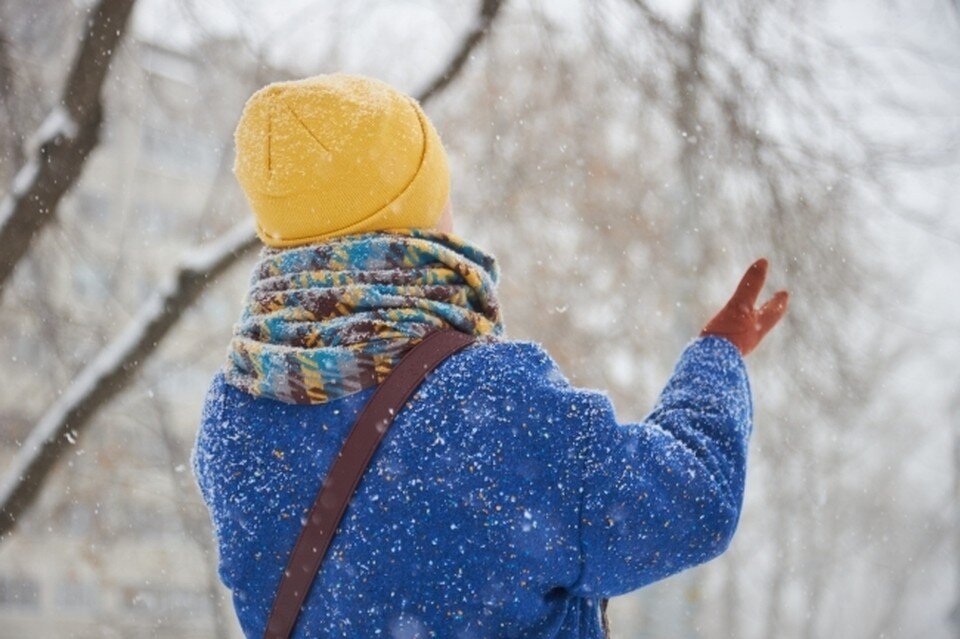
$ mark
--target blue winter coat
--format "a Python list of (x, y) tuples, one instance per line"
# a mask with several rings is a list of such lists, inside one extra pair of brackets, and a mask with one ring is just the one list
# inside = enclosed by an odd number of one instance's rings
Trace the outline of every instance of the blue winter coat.
[[(473, 345), (445, 360), (417, 390), (414, 403), (400, 412), (358, 488), (301, 614), (295, 637), (601, 638), (599, 599), (629, 592), (717, 556), (727, 548), (740, 517), (753, 404), (744, 361), (732, 343), (721, 337), (701, 337), (688, 344), (654, 411), (641, 423), (618, 423), (609, 397), (601, 391), (573, 387), (541, 345), (526, 340)], [(194, 471), (211, 513), (219, 545), (221, 579), (233, 594), (238, 617), (247, 637), (260, 637), (287, 557), (331, 461), (373, 388), (321, 405), (291, 405), (253, 396), (226, 384), (218, 373), (209, 391), (194, 454)]]

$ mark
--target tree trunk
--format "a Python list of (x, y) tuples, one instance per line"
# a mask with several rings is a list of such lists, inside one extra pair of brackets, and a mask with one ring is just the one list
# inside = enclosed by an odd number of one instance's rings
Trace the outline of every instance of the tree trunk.
[(78, 179), (89, 155), (98, 143), (103, 110), (101, 92), (112, 59), (123, 38), (135, 0), (101, 0), (91, 12), (78, 52), (66, 80), (60, 99), (35, 134), (37, 148), (17, 173), (8, 192), (0, 204), (0, 299), (7, 282), (19, 261), (26, 255), (32, 242), (39, 232), (56, 216), (60, 200)]

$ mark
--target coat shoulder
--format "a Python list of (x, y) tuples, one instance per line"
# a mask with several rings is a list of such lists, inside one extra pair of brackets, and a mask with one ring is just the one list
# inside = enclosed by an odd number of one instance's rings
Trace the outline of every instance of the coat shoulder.
[[(499, 396), (541, 388), (570, 389), (570, 383), (560, 370), (556, 362), (541, 343), (529, 340), (485, 339), (481, 338), (441, 363), (419, 389), (418, 396), (430, 397), (437, 393), (436, 400), (452, 390), (459, 396), (469, 392), (484, 391)], [(223, 425), (238, 414), (249, 417), (261, 411), (273, 414), (301, 410), (305, 407), (287, 405), (268, 398), (259, 398), (229, 384), (222, 370), (218, 370), (211, 381), (205, 397), (202, 422), (210, 426), (216, 424)], [(350, 411), (357, 410), (367, 401), (374, 389), (369, 388), (336, 401), (337, 407)]]
[(479, 385), (488, 384), (504, 384), (514, 388), (517, 384), (544, 383), (569, 387), (569, 382), (560, 370), (557, 363), (541, 343), (530, 340), (500, 340), (496, 341), (479, 341), (451, 358), (449, 365), (445, 362), (439, 370), (445, 372), (464, 371), (475, 377), (474, 382)]

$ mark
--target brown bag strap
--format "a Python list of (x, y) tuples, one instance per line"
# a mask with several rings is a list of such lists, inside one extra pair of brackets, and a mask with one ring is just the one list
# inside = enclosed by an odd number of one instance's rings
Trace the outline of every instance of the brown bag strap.
[(379, 386), (361, 412), (333, 463), (304, 524), (281, 579), (264, 634), (264, 639), (288, 639), (294, 628), (302, 606), (349, 502), (376, 449), (395, 418), (413, 392), (430, 372), (446, 358), (474, 341), (475, 337), (452, 329), (442, 329), (430, 333), (407, 352)]

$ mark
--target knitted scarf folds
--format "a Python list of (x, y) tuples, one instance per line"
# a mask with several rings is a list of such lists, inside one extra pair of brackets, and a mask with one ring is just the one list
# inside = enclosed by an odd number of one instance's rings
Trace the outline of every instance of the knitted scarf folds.
[(264, 248), (254, 270), (241, 318), (235, 326), (225, 369), (226, 382), (250, 393), (288, 403), (319, 404), (380, 384), (406, 351), (433, 330), (449, 327), (477, 336), (480, 341), (497, 340), (504, 332), (495, 289), (500, 270), (493, 256), (460, 237), (434, 229), (397, 229), (341, 236), (322, 243), (287, 249)]

